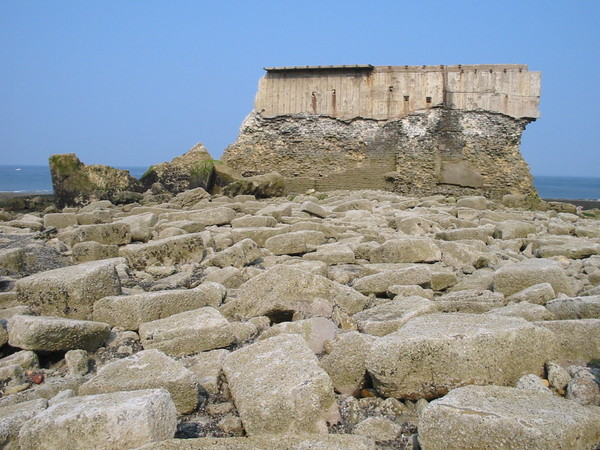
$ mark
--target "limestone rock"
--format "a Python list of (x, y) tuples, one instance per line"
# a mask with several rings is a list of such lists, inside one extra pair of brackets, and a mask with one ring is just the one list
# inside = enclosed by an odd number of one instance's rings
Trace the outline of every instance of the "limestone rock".
[(415, 265), (395, 270), (386, 270), (382, 272), (362, 277), (354, 280), (352, 287), (359, 292), (366, 294), (373, 294), (378, 295), (386, 293), (389, 287), (395, 285), (410, 285), (429, 286), (432, 278), (430, 268), (425, 265)]
[(118, 257), (114, 259), (95, 261), (38, 273), (18, 280), (16, 284), (17, 300), (21, 303), (27, 304), (35, 314), (39, 314), (77, 319), (91, 319), (93, 303), (102, 297), (121, 294), (121, 285), (115, 269), (116, 265), (124, 261)]
[(193, 372), (200, 388), (210, 394), (215, 395), (219, 392), (223, 363), (227, 356), (230, 352), (228, 350), (221, 349), (217, 350), (209, 351), (199, 353), (188, 358), (180, 359), (181, 363), (192, 372)]
[(39, 316), (16, 315), (9, 320), (9, 345), (26, 350), (43, 351), (65, 351), (73, 349), (95, 350), (106, 341), (110, 332), (110, 326), (106, 323)]
[(70, 247), (78, 243), (92, 241), (107, 245), (122, 245), (131, 242), (130, 226), (126, 223), (122, 223), (116, 222), (114, 223), (100, 224), (82, 225), (74, 229), (61, 232), (57, 237)]
[(285, 182), (283, 177), (277, 172), (272, 172), (262, 175), (258, 175), (241, 179), (226, 186), (222, 189), (223, 193), (229, 197), (233, 197), (237, 195), (253, 195), (257, 198), (279, 197), (283, 195), (285, 188)]
[(212, 183), (214, 165), (211, 157), (207, 150), (201, 143), (198, 143), (184, 154), (177, 157), (170, 161), (154, 165), (149, 168), (139, 180), (147, 190), (155, 183), (159, 183), (168, 191), (176, 194), (191, 189), (201, 187), (205, 189), (209, 189)]
[(137, 180), (129, 174), (129, 171), (116, 169), (108, 166), (96, 165), (86, 165), (81, 162), (74, 153), (68, 154), (57, 154), (50, 156), (49, 163), (56, 203), (61, 208), (65, 206), (75, 206), (88, 203), (95, 200), (104, 199), (112, 199), (119, 191), (138, 191), (141, 187)]
[(118, 257), (118, 245), (109, 245), (101, 244), (95, 241), (88, 241), (86, 242), (82, 242), (74, 245), (72, 249), (72, 256), (73, 262), (77, 264), (87, 262)]
[(251, 449), (262, 450), (270, 450), (276, 448), (280, 450), (292, 450), (307, 449), (332, 450), (346, 449), (359, 450), (375, 450), (375, 443), (366, 437), (343, 434), (331, 434), (327, 435), (315, 434), (303, 434), (301, 435), (286, 435), (284, 439), (280, 436), (254, 436), (248, 437), (214, 438), (210, 437), (190, 439), (177, 439), (167, 440), (146, 445), (139, 448), (146, 450), (193, 450), (197, 449), (226, 450), (247, 450)]
[(353, 430), (353, 434), (367, 437), (376, 441), (391, 441), (397, 438), (401, 431), (401, 426), (391, 420), (384, 417), (371, 417), (362, 421), (355, 426)]
[(494, 273), (494, 290), (502, 293), (507, 297), (529, 287), (542, 283), (549, 283), (553, 288), (556, 293), (563, 293), (570, 296), (573, 295), (573, 287), (560, 264), (554, 261), (545, 259), (532, 259), (505, 265)]
[(331, 380), (325, 371), (321, 369), (315, 356), (302, 337), (295, 335), (280, 335), (253, 344), (231, 353), (226, 359), (223, 367), (233, 398), (246, 432), (250, 436), (269, 434), (327, 433), (326, 422), (336, 423), (339, 417)]
[(442, 255), (439, 248), (432, 239), (426, 238), (408, 238), (404, 239), (398, 239), (388, 240), (379, 247), (372, 250), (369, 255), (369, 260), (373, 263), (383, 262), (410, 263), (433, 262), (441, 260)]
[(553, 287), (550, 283), (541, 283), (526, 288), (511, 295), (507, 300), (514, 302), (521, 302), (525, 301), (533, 304), (544, 305), (550, 300), (556, 297)]
[(532, 374), (527, 374), (520, 378), (517, 382), (515, 386), (518, 389), (533, 391), (550, 395), (553, 395), (552, 391), (550, 390), (539, 376)]
[(24, 423), (46, 409), (49, 403), (44, 399), (36, 399), (8, 406), (4, 406), (0, 411), (0, 445), (4, 448), (18, 448), (18, 438), (19, 432)]
[(325, 341), (334, 339), (338, 329), (336, 325), (331, 320), (319, 317), (309, 319), (290, 322), (284, 322), (273, 326), (264, 331), (259, 337), (260, 341), (281, 334), (297, 334), (303, 337), (308, 345), (315, 354), (319, 354), (323, 353)]
[(210, 264), (221, 268), (231, 266), (240, 268), (250, 264), (261, 257), (261, 251), (257, 244), (252, 239), (245, 239), (236, 243), (230, 247), (214, 255), (210, 260)]
[(334, 282), (324, 277), (288, 266), (283, 265), (274, 267), (250, 279), (240, 287), (238, 297), (227, 302), (221, 309), (222, 313), (228, 316), (237, 317), (243, 320), (259, 316), (269, 316), (274, 323), (289, 320), (295, 311), (315, 316), (331, 317), (334, 309), (338, 308), (346, 314), (353, 314), (363, 309), (368, 301), (367, 297), (346, 286)]
[(584, 408), (573, 402), (546, 394), (497, 386), (466, 386), (452, 391), (443, 398), (431, 402), (422, 415), (419, 427), (419, 442), (423, 448), (434, 449), (496, 448), (592, 448), (600, 442), (600, 409), (593, 410)]
[(312, 231), (308, 230), (304, 231), (289, 232), (268, 238), (265, 242), (265, 247), (276, 255), (294, 255), (301, 254), (316, 250), (317, 247), (325, 242), (325, 238), (324, 234), (318, 231)]
[(472, 384), (514, 385), (521, 376), (529, 373), (542, 374), (544, 363), (550, 354), (552, 334), (520, 318), (457, 313), (453, 314), (428, 314), (414, 318), (396, 332), (379, 339), (374, 343), (366, 366), (380, 395), (410, 399), (435, 398), (457, 387)]
[(467, 289), (448, 293), (434, 299), (439, 309), (445, 312), (483, 313), (505, 305), (506, 301), (503, 295), (500, 293), (487, 290), (475, 290)]
[(113, 296), (105, 297), (95, 302), (93, 316), (94, 320), (105, 322), (113, 326), (118, 326), (130, 330), (137, 330), (141, 324), (168, 317), (175, 314), (200, 308), (206, 306), (218, 307), (221, 303), (226, 294), (226, 290), (222, 285), (212, 282), (206, 282), (193, 289), (147, 292), (125, 296)]
[[(158, 349), (170, 355), (179, 356), (225, 347), (235, 342), (237, 338), (236, 334), (237, 326), (232, 324), (213, 307), (204, 307), (192, 311), (188, 311), (150, 322), (144, 323), (139, 326), (139, 332), (142, 344), (145, 349)], [(247, 324), (247, 338), (256, 332), (256, 328)]]
[(426, 299), (418, 297), (409, 297), (391, 301), (365, 310), (354, 315), (353, 318), (356, 322), (361, 332), (376, 336), (383, 336), (396, 331), (410, 320), (420, 315), (436, 312), (437, 308), (436, 303)]
[(535, 325), (546, 328), (554, 334), (552, 338), (555, 343), (554, 347), (555, 353), (552, 359), (557, 360), (565, 359), (570, 360), (582, 359), (586, 361), (600, 358), (600, 334), (598, 331), (600, 328), (600, 319), (581, 319), (579, 320), (556, 320), (535, 322)]
[(134, 391), (163, 388), (168, 391), (179, 414), (189, 413), (195, 410), (198, 404), (198, 390), (197, 379), (193, 373), (184, 367), (182, 363), (171, 358), (159, 351), (153, 349), (139, 352), (129, 357), (114, 361), (101, 367), (97, 374), (79, 387), (79, 395), (103, 394), (122, 391)]
[(146, 242), (152, 238), (152, 227), (157, 224), (158, 219), (157, 215), (148, 211), (147, 213), (137, 214), (120, 218), (119, 221), (128, 225), (130, 230), (131, 240), (136, 241)]
[(546, 302), (546, 308), (554, 314), (556, 318), (561, 320), (578, 319), (600, 319), (600, 295), (592, 296), (569, 298), (559, 298)]
[(148, 266), (159, 264), (164, 265), (171, 265), (176, 264), (202, 261), (204, 254), (204, 242), (202, 233), (193, 233), (180, 236), (170, 237), (154, 241), (150, 241), (144, 244), (130, 244), (120, 248), (120, 255), (126, 258), (132, 267), (138, 269), (143, 269)]
[(366, 359), (374, 339), (370, 336), (354, 331), (338, 334), (335, 339), (331, 342), (331, 350), (321, 360), (321, 365), (331, 378), (334, 387), (336, 391), (344, 394), (354, 395), (362, 388), (365, 382), (366, 368)]
[(521, 317), (530, 322), (546, 320), (552, 320), (556, 319), (555, 315), (543, 306), (527, 302), (526, 300), (521, 302), (512, 304), (503, 307), (491, 309), (484, 314), (491, 314), (515, 317)]
[(149, 442), (166, 440), (173, 437), (177, 427), (175, 407), (168, 392), (164, 388), (131, 392), (120, 392), (71, 398), (53, 405), (24, 424), (19, 434), (19, 443), (22, 448), (53, 449), (57, 448), (68, 449), (95, 448), (99, 445), (108, 449), (136, 448)]

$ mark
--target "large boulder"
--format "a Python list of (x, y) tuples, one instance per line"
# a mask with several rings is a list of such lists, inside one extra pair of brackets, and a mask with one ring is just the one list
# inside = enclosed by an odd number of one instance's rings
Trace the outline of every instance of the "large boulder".
[(7, 449), (18, 448), (18, 434), (23, 424), (47, 408), (48, 404), (47, 400), (43, 399), (37, 399), (15, 404), (3, 406), (0, 410), (0, 446)]
[(158, 349), (170, 355), (177, 356), (187, 355), (203, 351), (226, 347), (235, 342), (242, 341), (252, 336), (256, 331), (256, 327), (250, 324), (231, 323), (213, 307), (204, 307), (192, 311), (188, 311), (150, 322), (141, 324), (138, 328), (142, 344), (145, 349), (153, 348)]
[(574, 402), (555, 396), (533, 391), (497, 386), (466, 386), (454, 390), (444, 397), (430, 403), (423, 412), (419, 425), (419, 443), (426, 449), (504, 448), (520, 448), (545, 449), (549, 448), (576, 449), (595, 448), (600, 442), (600, 408), (594, 407), (585, 408)]
[(192, 412), (198, 405), (199, 388), (195, 374), (183, 366), (181, 362), (174, 360), (158, 350), (144, 350), (124, 359), (114, 361), (100, 368), (96, 375), (80, 386), (78, 395), (85, 395), (102, 394), (121, 391), (132, 391), (163, 388), (169, 392), (177, 410), (181, 414)]
[(108, 166), (98, 165), (91, 165), (87, 166), (80, 161), (74, 153), (68, 154), (57, 154), (50, 156), (49, 163), (56, 203), (59, 207), (76, 206), (103, 199), (113, 200), (118, 193), (125, 191), (139, 191), (141, 187), (140, 183), (125, 170), (116, 169)]
[(170, 265), (202, 261), (204, 254), (204, 241), (202, 233), (192, 233), (179, 236), (173, 236), (158, 240), (154, 240), (141, 244), (129, 244), (120, 248), (119, 252), (121, 256), (125, 257), (131, 266), (137, 269), (144, 269), (149, 266), (156, 265)]
[(334, 309), (338, 309), (347, 314), (353, 314), (363, 309), (367, 303), (368, 298), (351, 288), (332, 281), (322, 276), (289, 266), (278, 265), (252, 278), (240, 286), (237, 297), (227, 302), (221, 309), (223, 314), (244, 320), (258, 316), (268, 316), (274, 322), (290, 320), (295, 311), (312, 316), (332, 317)]
[(372, 250), (369, 255), (369, 260), (374, 263), (410, 263), (435, 262), (441, 260), (442, 256), (441, 250), (436, 244), (434, 240), (429, 238), (407, 238), (403, 239), (396, 239), (388, 240), (380, 246)]
[(26, 350), (43, 351), (65, 351), (74, 349), (95, 350), (106, 341), (110, 333), (110, 326), (106, 323), (41, 316), (15, 315), (8, 322), (9, 345)]
[(222, 189), (223, 194), (232, 197), (239, 195), (255, 195), (256, 198), (278, 197), (283, 195), (285, 188), (285, 182), (283, 177), (276, 172), (249, 177), (233, 182)]
[(120, 392), (71, 398), (55, 404), (25, 423), (19, 434), (20, 448), (51, 449), (111, 448), (109, 449), (136, 448), (149, 442), (173, 438), (177, 427), (177, 412), (168, 392), (162, 388), (129, 392)]
[(186, 311), (194, 310), (206, 306), (218, 307), (221, 303), (226, 294), (226, 290), (222, 285), (212, 282), (206, 282), (193, 289), (160, 291), (154, 292), (146, 292), (125, 296), (111, 296), (105, 297), (95, 302), (93, 314), (94, 320), (108, 323), (112, 326), (116, 326), (131, 330), (137, 330), (141, 324), (164, 318)]
[(412, 319), (420, 315), (436, 312), (437, 308), (436, 302), (431, 301), (417, 296), (400, 298), (376, 306), (365, 310), (354, 315), (353, 318), (361, 332), (376, 336), (383, 336), (396, 331)]
[(102, 297), (121, 294), (121, 284), (114, 266), (125, 261), (120, 258), (106, 260), (94, 261), (38, 273), (18, 280), (16, 284), (17, 301), (28, 305), (35, 314), (87, 320), (92, 318), (93, 303)]
[(354, 280), (352, 287), (356, 290), (366, 295), (371, 294), (379, 295), (386, 293), (390, 286), (399, 285), (416, 285), (429, 287), (432, 280), (432, 275), (429, 267), (425, 265), (413, 265), (395, 270), (385, 270), (378, 273), (365, 276)]
[(317, 358), (301, 336), (283, 334), (248, 346), (231, 353), (225, 360), (223, 368), (234, 401), (247, 434), (251, 436), (270, 434), (327, 433), (327, 422), (335, 423), (340, 419), (330, 377), (319, 365)]
[(396, 332), (378, 339), (373, 346), (367, 362), (367, 368), (379, 393), (384, 396), (413, 399), (438, 397), (457, 387), (472, 384), (514, 385), (521, 376), (531, 373), (542, 375), (545, 362), (551, 353), (552, 334), (520, 318), (473, 314), (456, 313), (452, 314), (427, 314), (414, 318)]
[(555, 261), (547, 259), (530, 259), (523, 261), (505, 265), (496, 271), (493, 278), (494, 290), (503, 294), (509, 296), (529, 287), (542, 283), (549, 283), (557, 294), (562, 293), (572, 296), (574, 289), (571, 282), (563, 269), (559, 263)]
[(140, 181), (147, 190), (155, 183), (159, 183), (170, 192), (176, 194), (191, 189), (200, 187), (209, 191), (214, 175), (214, 161), (202, 143), (198, 143), (184, 154), (175, 158), (169, 162), (153, 165), (141, 176)]
[(568, 360), (581, 360), (587, 362), (596, 359), (600, 359), (600, 319), (579, 319), (577, 320), (555, 320), (535, 322), (535, 325), (548, 329), (553, 333), (552, 338), (555, 344), (553, 347), (555, 353), (552, 359), (557, 360), (565, 359)]

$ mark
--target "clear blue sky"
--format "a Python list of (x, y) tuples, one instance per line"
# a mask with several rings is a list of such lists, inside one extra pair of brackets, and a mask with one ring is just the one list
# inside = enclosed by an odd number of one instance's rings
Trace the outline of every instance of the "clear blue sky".
[(226, 146), (234, 141), (243, 118), (250, 112), (263, 66), (350, 64), (396, 65), (506, 63), (522, 63), (542, 73), (541, 119), (529, 125), (523, 136), (522, 151), (535, 175), (600, 176), (600, 1), (511, 0), (417, 1), (356, 1), (352, 0), (256, 1), (110, 0), (94, 1), (0, 0), (0, 164), (46, 164), (49, 154), (74, 152), (87, 164), (97, 163), (119, 166), (146, 166), (171, 159), (187, 151), (197, 142), (203, 142), (215, 159), (220, 157)]

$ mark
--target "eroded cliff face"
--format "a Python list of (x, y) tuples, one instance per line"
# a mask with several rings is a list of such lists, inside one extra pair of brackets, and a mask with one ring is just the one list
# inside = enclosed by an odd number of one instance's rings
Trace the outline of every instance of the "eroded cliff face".
[(435, 107), (427, 110), (414, 112), (396, 120), (379, 120), (359, 118), (342, 120), (326, 116), (307, 114), (284, 115), (268, 118), (257, 112), (252, 112), (243, 123), (237, 141), (226, 149), (222, 160), (246, 176), (278, 171), (286, 178), (288, 192), (300, 192), (313, 187), (318, 190), (343, 189), (384, 189), (412, 195), (447, 194), (465, 195), (482, 194), (492, 198), (499, 198), (505, 194), (520, 194), (537, 196), (529, 169), (519, 150), (521, 134), (531, 118), (516, 118), (502, 114), (483, 111), (469, 111)]

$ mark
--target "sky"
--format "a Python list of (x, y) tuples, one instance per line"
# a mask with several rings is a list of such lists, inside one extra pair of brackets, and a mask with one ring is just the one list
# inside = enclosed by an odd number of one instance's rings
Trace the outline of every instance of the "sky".
[(530, 71), (542, 71), (541, 118), (526, 127), (520, 148), (534, 175), (600, 176), (600, 87), (600, 1), (577, 0), (567, 1), (547, 0), (419, 0), (321, 1), (249, 0), (110, 0), (94, 1), (0, 0), (0, 164), (45, 165), (51, 153), (76, 153), (84, 163), (118, 166), (146, 166), (171, 160), (201, 141), (216, 160), (236, 138), (242, 121), (251, 111), (259, 80), (266, 66), (361, 64), (384, 65), (527, 64)]

